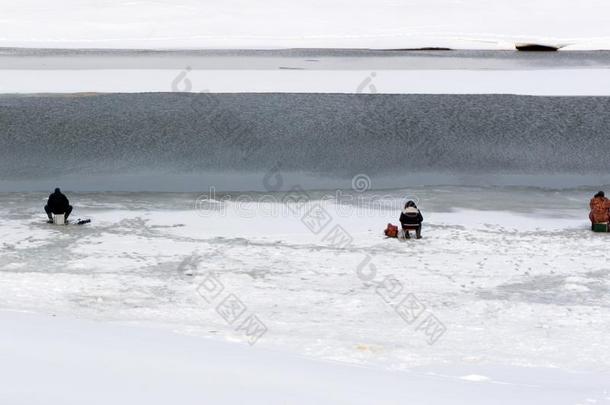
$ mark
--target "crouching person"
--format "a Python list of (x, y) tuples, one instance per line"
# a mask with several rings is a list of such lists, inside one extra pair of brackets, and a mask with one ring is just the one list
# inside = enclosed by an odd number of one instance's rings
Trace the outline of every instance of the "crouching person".
[(61, 192), (59, 188), (56, 188), (52, 194), (50, 194), (47, 203), (44, 208), (45, 211), (49, 219), (48, 223), (53, 223), (53, 214), (57, 215), (64, 214), (65, 219), (67, 220), (73, 208), (69, 203), (68, 198)]
[(423, 219), (421, 212), (413, 201), (408, 201), (405, 205), (404, 209), (401, 214), (399, 219), (406, 239), (410, 239), (410, 230), (415, 230), (416, 236), (417, 239), (421, 239), (421, 230)]
[(590, 200), (590, 209), (591, 209), (589, 217), (591, 221), (593, 229), (595, 224), (602, 223), (608, 223), (610, 219), (609, 211), (610, 209), (610, 201), (605, 196), (604, 191), (600, 191)]

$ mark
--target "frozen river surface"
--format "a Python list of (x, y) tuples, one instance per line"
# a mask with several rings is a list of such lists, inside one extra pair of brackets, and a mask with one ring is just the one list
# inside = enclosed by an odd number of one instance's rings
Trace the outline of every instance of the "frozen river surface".
[[(88, 217), (94, 221), (86, 226), (55, 226), (44, 223), (45, 193), (0, 193), (0, 309), (29, 311), (62, 316), (153, 325), (196, 336), (251, 343), (313, 357), (400, 369), (438, 365), (495, 365), (549, 367), (602, 372), (610, 366), (610, 273), (607, 235), (590, 233), (587, 204), (592, 190), (576, 189), (557, 191), (532, 188), (502, 188), (429, 187), (365, 193), (305, 192), (308, 202), (290, 193), (217, 194), (212, 201), (196, 194), (158, 193), (69, 193), (76, 217)], [(408, 196), (419, 201), (425, 220), (422, 240), (401, 241), (383, 238), (382, 231), (388, 222), (396, 223), (400, 206)], [(259, 322), (259, 328), (246, 329), (246, 320)]]

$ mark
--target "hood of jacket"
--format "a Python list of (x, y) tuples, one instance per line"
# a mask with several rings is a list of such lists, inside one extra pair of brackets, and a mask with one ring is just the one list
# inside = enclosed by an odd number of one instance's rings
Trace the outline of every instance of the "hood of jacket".
[(410, 214), (417, 214), (420, 212), (418, 208), (410, 206), (411, 207), (406, 207), (403, 211), (403, 213), (407, 215)]

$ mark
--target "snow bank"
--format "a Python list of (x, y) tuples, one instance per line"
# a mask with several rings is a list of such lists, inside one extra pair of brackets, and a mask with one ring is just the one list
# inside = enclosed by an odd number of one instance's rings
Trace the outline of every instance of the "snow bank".
[(7, 404), (111, 404), (124, 405), (140, 403), (149, 405), (176, 403), (187, 405), (204, 403), (227, 404), (247, 403), (252, 404), (397, 404), (401, 403), (458, 404), (518, 403), (523, 404), (572, 404), (580, 402), (603, 401), (610, 399), (604, 388), (603, 375), (559, 372), (551, 369), (487, 368), (470, 367), (470, 370), (484, 371), (488, 375), (464, 374), (464, 370), (443, 369), (396, 372), (310, 360), (285, 353), (178, 335), (158, 330), (11, 312), (0, 312), (0, 381), (0, 402)]
[(610, 45), (610, 6), (604, 0), (592, 0), (577, 2), (562, 0), (515, 1), (507, 0), (488, 2), (481, 0), (456, 1), (442, 0), (419, 0), (407, 2), (360, 0), (305, 1), (289, 0), (220, 2), (211, 0), (147, 1), (108, 0), (102, 1), (63, 0), (50, 3), (39, 0), (20, 1), (18, 6), (3, 0), (0, 28), (0, 47), (139, 48), (279, 48), (302, 47), (325, 48), (403, 48), (442, 47), (469, 49), (514, 49), (515, 43), (536, 43), (578, 49), (608, 49)]

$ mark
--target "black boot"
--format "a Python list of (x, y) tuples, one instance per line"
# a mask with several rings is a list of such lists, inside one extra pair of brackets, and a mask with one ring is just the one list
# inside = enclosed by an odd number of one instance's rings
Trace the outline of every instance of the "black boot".
[(46, 206), (45, 204), (44, 209), (48, 217), (48, 223), (53, 223), (52, 211), (51, 210), (47, 204)]

